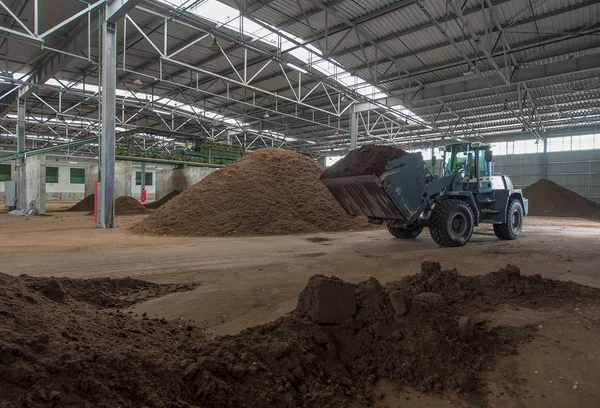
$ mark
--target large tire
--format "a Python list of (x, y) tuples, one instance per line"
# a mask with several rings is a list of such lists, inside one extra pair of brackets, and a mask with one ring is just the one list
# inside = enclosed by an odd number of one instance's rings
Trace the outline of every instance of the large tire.
[(516, 240), (521, 233), (523, 225), (524, 215), (523, 207), (520, 201), (515, 198), (510, 198), (508, 204), (506, 218), (507, 222), (493, 225), (494, 232), (497, 237), (504, 240)]
[(395, 227), (388, 224), (388, 230), (394, 237), (402, 239), (408, 239), (415, 238), (419, 236), (423, 229), (423, 225), (415, 224), (414, 226), (407, 228), (399, 227)]
[(429, 219), (429, 227), (432, 238), (439, 246), (456, 247), (465, 245), (470, 239), (472, 235), (474, 226), (474, 218), (473, 213), (468, 204), (461, 200), (455, 199), (446, 199), (436, 204)]

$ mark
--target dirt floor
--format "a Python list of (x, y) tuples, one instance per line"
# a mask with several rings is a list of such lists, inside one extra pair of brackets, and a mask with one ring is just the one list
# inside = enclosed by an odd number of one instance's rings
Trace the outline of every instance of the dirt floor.
[[(510, 263), (518, 266), (525, 275), (540, 274), (544, 277), (575, 282), (600, 288), (600, 223), (586, 220), (528, 217), (523, 234), (518, 241), (497, 241), (489, 225), (479, 228), (468, 245), (461, 248), (441, 248), (434, 243), (425, 231), (418, 239), (407, 241), (395, 239), (384, 229), (371, 231), (248, 238), (197, 238), (140, 236), (129, 233), (126, 227), (140, 220), (143, 216), (118, 217), (118, 229), (102, 230), (95, 228), (92, 216), (57, 211), (74, 203), (48, 203), (49, 217), (13, 217), (0, 212), (0, 234), (4, 239), (0, 251), (0, 271), (10, 274), (51, 275), (77, 278), (130, 276), (158, 283), (194, 283), (199, 285), (194, 291), (174, 293), (138, 304), (132, 308), (136, 313), (173, 319), (181, 317), (205, 323), (214, 334), (232, 334), (250, 326), (273, 320), (294, 309), (299, 292), (313, 274), (335, 275), (351, 282), (358, 282), (372, 276), (384, 283), (419, 271), (421, 262), (429, 260), (438, 261), (446, 268), (457, 267), (461, 274), (476, 275), (496, 270)], [(519, 354), (499, 357), (497, 365), (486, 376), (489, 381), (488, 405), (498, 407), (600, 407), (600, 352), (597, 347), (600, 330), (600, 310), (591, 304), (579, 307), (548, 310), (509, 306), (483, 317), (493, 323), (518, 326), (533, 325), (539, 329), (533, 340), (522, 345)], [(468, 403), (454, 395), (432, 396), (382, 383), (379, 407), (465, 407)]]

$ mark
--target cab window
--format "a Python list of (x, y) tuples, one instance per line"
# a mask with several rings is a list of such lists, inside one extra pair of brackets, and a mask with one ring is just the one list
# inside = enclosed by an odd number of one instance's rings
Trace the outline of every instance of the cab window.
[(447, 175), (459, 173), (469, 178), (475, 176), (475, 162), (474, 151), (469, 151), (469, 145), (458, 145), (456, 146), (452, 146), (450, 150), (446, 152), (446, 158), (445, 171)]
[(479, 169), (480, 177), (488, 177), (490, 176), (488, 163), (485, 160), (485, 150), (480, 150), (478, 153), (478, 165)]

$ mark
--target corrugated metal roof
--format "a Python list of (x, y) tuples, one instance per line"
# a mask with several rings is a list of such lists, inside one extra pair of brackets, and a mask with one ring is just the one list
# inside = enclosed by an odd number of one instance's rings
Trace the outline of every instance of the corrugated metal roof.
[[(468, 0), (462, 4), (464, 16), (455, 19), (446, 0), (425, 1), (426, 10), (439, 22), (439, 28), (420, 7), (409, 1), (381, 0), (332, 0), (321, 6), (310, 0), (246, 0), (246, 8), (254, 12), (250, 16), (270, 25), (283, 27), (285, 32), (319, 48), (314, 36), (321, 37), (318, 44), (330, 53), (335, 48), (334, 59), (346, 70), (375, 85), (384, 92), (404, 98), (413, 112), (429, 123), (436, 121), (437, 130), (412, 122), (406, 125), (412, 138), (434, 138), (457, 123), (457, 115), (467, 121), (457, 127), (467, 134), (472, 126), (484, 135), (515, 134), (523, 127), (522, 119), (505, 107), (519, 105), (519, 86), (502, 84), (469, 92), (448, 94), (428, 100), (412, 99), (421, 87), (432, 89), (475, 81), (482, 75), (490, 77), (496, 74), (494, 66), (503, 67), (507, 61), (509, 75), (514, 71), (513, 60), (523, 69), (566, 61), (572, 58), (600, 54), (600, 35), (578, 35), (582, 27), (598, 30), (599, 2), (592, 0), (548, 0), (532, 3), (528, 0), (492, 0), (494, 5), (491, 14), (504, 30), (500, 39), (498, 26), (489, 26), (490, 9), (481, 10), (481, 0)], [(185, 45), (206, 31), (216, 36), (227, 57), (208, 48), (212, 41), (211, 35), (178, 54), (176, 59), (189, 67), (163, 60), (163, 83), (143, 76), (143, 89), (184, 102), (189, 99), (198, 104), (240, 118), (256, 104), (271, 107), (276, 98), (260, 91), (275, 92), (286, 98), (296, 98), (287, 81), (297, 90), (299, 75), (302, 79), (302, 93), (305, 94), (324, 78), (304, 75), (282, 63), (289, 78), (285, 79), (276, 61), (258, 73), (269, 58), (277, 59), (276, 45), (247, 37), (246, 53), (236, 30), (223, 27), (192, 13), (179, 14), (155, 0), (146, 0), (129, 14), (161, 51), (164, 45), (163, 18), (142, 8), (175, 18), (168, 26), (168, 53)], [(536, 114), (548, 122), (548, 129), (591, 126), (580, 117), (588, 112), (595, 121), (593, 108), (600, 98), (598, 94), (600, 68), (570, 74), (529, 80), (526, 86), (537, 107)], [(128, 24), (127, 70), (158, 78), (161, 65), (157, 51)], [(14, 69), (23, 63), (27, 69), (36, 65), (39, 48), (10, 40), (8, 69)], [(43, 19), (44, 28), (57, 23), (84, 7), (74, 1), (62, 1), (60, 7)], [(227, 85), (221, 80), (205, 73), (210, 72), (240, 82), (231, 64), (235, 66), (242, 77), (245, 57), (250, 63), (245, 74), (247, 78), (257, 75), (250, 85), (258, 87), (255, 92), (231, 82), (227, 99)], [(315, 131), (311, 120), (300, 118), (288, 129), (300, 139), (314, 139)], [(77, 78), (83, 70), (92, 70), (96, 67), (81, 60), (74, 60), (61, 72), (64, 78)], [(306, 100), (329, 110), (331, 103), (320, 86)], [(464, 56), (473, 62), (477, 56), (476, 68), (483, 74), (463, 76), (469, 65)], [(333, 129), (326, 129), (326, 140), (337, 143), (347, 135), (333, 135)], [(119, 72), (120, 83), (131, 83), (136, 74)], [(314, 120), (326, 124), (332, 120), (316, 109)], [(284, 58), (305, 69), (307, 61), (300, 61), (283, 53)], [(349, 118), (346, 114), (339, 118), (339, 126), (347, 131)], [(282, 112), (295, 110), (294, 103), (283, 103), (278, 107)], [(263, 111), (254, 109), (247, 119), (259, 121)], [(57, 33), (55, 41), (69, 35), (67, 27)], [(143, 118), (162, 127), (160, 119), (149, 116)], [(384, 136), (386, 127), (379, 123), (374, 130)], [(503, 54), (504, 41), (512, 50), (506, 59)], [(24, 20), (30, 21), (31, 5), (23, 13)], [(52, 91), (40, 90), (40, 94), (53, 98)], [(234, 0), (223, 0), (226, 5), (236, 8)], [(493, 49), (493, 64), (485, 55)], [(122, 25), (119, 25), (119, 44), (122, 43)], [(65, 99), (76, 103), (77, 98), (65, 95)], [(96, 38), (92, 38), (93, 54), (97, 45)], [(52, 2), (39, 2), (44, 7), (51, 7)], [(312, 111), (306, 108), (305, 117), (312, 117)], [(469, 31), (476, 33), (477, 42), (469, 35)], [(94, 84), (95, 78), (89, 77), (86, 82)], [(196, 73), (194, 66), (206, 72)], [(446, 35), (453, 39), (454, 44), (446, 40)], [(194, 89), (197, 80), (200, 93)], [(251, 102), (241, 106), (237, 101)], [(10, 88), (0, 83), (3, 91)], [(323, 38), (327, 30), (327, 45)]]

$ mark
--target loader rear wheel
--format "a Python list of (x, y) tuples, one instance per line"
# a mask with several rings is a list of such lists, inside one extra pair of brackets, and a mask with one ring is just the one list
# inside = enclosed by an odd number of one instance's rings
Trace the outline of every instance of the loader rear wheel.
[(519, 236), (522, 230), (523, 225), (524, 213), (521, 202), (517, 199), (511, 198), (508, 203), (506, 223), (496, 224), (493, 225), (494, 232), (497, 237), (504, 240), (516, 240)]
[(388, 224), (388, 230), (394, 237), (402, 239), (408, 239), (415, 238), (419, 236), (423, 229), (423, 225), (416, 224), (407, 228), (401, 227), (395, 227)]
[(429, 227), (432, 238), (439, 246), (456, 247), (465, 245), (470, 239), (472, 235), (474, 226), (474, 217), (471, 209), (468, 204), (461, 200), (455, 199), (446, 199), (436, 204), (429, 219)]

